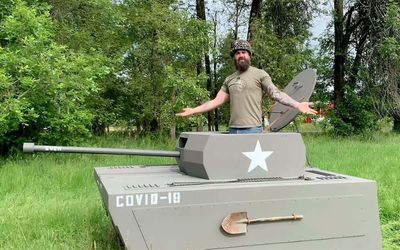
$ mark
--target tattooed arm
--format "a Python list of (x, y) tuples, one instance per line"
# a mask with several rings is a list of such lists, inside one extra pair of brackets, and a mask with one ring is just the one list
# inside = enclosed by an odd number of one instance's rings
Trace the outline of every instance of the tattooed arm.
[(262, 85), (267, 94), (274, 100), (280, 103), (297, 109), (301, 112), (307, 114), (311, 114), (313, 115), (318, 114), (316, 113), (318, 112), (310, 107), (314, 104), (311, 102), (298, 102), (285, 93), (281, 91), (273, 84), (271, 79), (269, 75), (267, 73), (266, 75), (262, 81)]

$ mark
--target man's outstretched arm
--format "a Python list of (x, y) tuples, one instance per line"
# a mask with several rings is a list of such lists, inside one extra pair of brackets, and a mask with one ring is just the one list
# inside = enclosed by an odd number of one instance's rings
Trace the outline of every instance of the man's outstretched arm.
[(217, 95), (214, 99), (207, 102), (194, 108), (184, 108), (181, 112), (176, 114), (176, 116), (180, 117), (184, 117), (196, 114), (198, 114), (210, 111), (220, 106), (228, 101), (229, 101), (229, 94), (221, 90), (217, 93)]
[(317, 114), (317, 111), (312, 108), (313, 104), (312, 102), (298, 102), (284, 92), (280, 90), (271, 82), (267, 86), (267, 92), (270, 97), (274, 100), (284, 105), (292, 107), (305, 114), (309, 114), (313, 115)]

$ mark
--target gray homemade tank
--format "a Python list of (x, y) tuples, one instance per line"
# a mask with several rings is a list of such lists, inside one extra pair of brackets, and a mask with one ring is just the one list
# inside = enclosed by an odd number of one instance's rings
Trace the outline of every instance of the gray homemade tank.
[[(382, 250), (377, 199), (376, 183), (373, 181), (306, 167), (306, 152), (303, 140), (299, 133), (274, 133), (239, 135), (211, 132), (186, 132), (181, 134), (177, 142), (176, 151), (161, 151), (114, 149), (109, 149), (24, 145), (24, 151), (32, 152), (99, 153), (173, 157), (177, 158), (178, 165), (137, 167), (133, 166), (121, 167), (99, 167), (94, 170), (96, 180), (103, 202), (116, 230), (127, 249), (175, 250), (198, 249), (267, 249), (275, 250), (292, 249), (332, 249), (350, 250), (359, 249)], [(309, 99), (315, 83), (315, 71), (307, 70), (297, 76), (284, 91), (299, 101), (305, 101)], [(295, 110), (277, 104), (271, 111), (269, 122), (271, 131), (278, 131), (289, 123), (298, 114)]]

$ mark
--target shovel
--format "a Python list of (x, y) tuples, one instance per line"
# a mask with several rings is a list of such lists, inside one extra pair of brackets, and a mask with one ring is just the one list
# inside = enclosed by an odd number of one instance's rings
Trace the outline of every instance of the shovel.
[(290, 216), (271, 217), (267, 218), (261, 218), (251, 219), (247, 218), (247, 212), (234, 212), (236, 213), (232, 213), (225, 217), (221, 225), (223, 229), (226, 233), (234, 235), (237, 234), (242, 234), (247, 233), (247, 225), (251, 223), (269, 222), (288, 221), (294, 221), (303, 219), (303, 215), (298, 215), (294, 213)]

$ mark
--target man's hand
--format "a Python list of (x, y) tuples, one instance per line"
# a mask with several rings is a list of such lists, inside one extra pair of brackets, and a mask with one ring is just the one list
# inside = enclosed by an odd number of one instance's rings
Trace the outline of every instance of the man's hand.
[(186, 117), (194, 114), (194, 109), (192, 108), (183, 108), (181, 112), (176, 114), (177, 117)]
[(217, 95), (214, 99), (194, 108), (183, 108), (181, 112), (176, 114), (177, 117), (185, 117), (190, 116), (195, 114), (199, 114), (213, 110), (229, 100), (229, 94), (225, 93), (224, 91), (220, 90), (217, 94)]
[(317, 115), (317, 111), (311, 108), (313, 105), (313, 103), (311, 102), (302, 102), (298, 103), (295, 107), (296, 108), (301, 112), (305, 114)]

